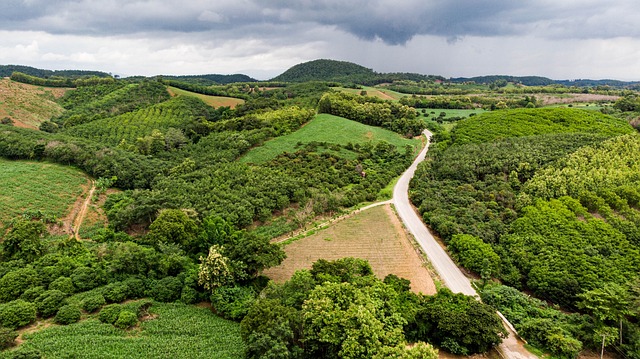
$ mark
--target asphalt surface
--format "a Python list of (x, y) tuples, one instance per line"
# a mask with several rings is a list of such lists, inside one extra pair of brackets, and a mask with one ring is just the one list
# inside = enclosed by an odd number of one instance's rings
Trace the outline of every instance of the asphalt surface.
[[(432, 133), (425, 129), (424, 133), (427, 138), (427, 144), (411, 165), (403, 174), (394, 188), (393, 195), (393, 203), (400, 218), (427, 256), (433, 267), (446, 286), (455, 293), (461, 293), (479, 298), (470, 281), (462, 272), (436, 240), (423, 222), (421, 217), (414, 209), (409, 200), (408, 191), (410, 181), (419, 163), (425, 159)], [(537, 359), (537, 357), (526, 350), (509, 323), (501, 316), (509, 335), (498, 348), (503, 358), (512, 359)]]
[(409, 200), (408, 191), (410, 181), (414, 174), (418, 164), (424, 160), (429, 147), (429, 141), (432, 135), (429, 131), (425, 130), (424, 134), (427, 136), (427, 144), (412, 164), (403, 174), (394, 188), (393, 197), (393, 202), (397, 212), (403, 222), (407, 228), (414, 236), (416, 241), (421, 247), (441, 279), (442, 279), (445, 285), (455, 293), (462, 293), (466, 295), (475, 296), (477, 295), (469, 280), (462, 272), (431, 234), (419, 215), (415, 211)]

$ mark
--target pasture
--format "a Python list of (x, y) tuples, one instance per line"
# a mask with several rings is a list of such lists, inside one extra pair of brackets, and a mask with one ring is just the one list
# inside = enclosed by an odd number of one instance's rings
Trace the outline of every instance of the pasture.
[(400, 222), (390, 206), (386, 204), (365, 210), (338, 222), (310, 236), (298, 240), (286, 245), (285, 250), (287, 257), (279, 266), (267, 269), (264, 274), (278, 283), (286, 282), (297, 270), (311, 268), (312, 263), (320, 259), (333, 260), (346, 257), (355, 257), (368, 260), (371, 265), (376, 276), (382, 279), (390, 273), (411, 280), (411, 287), (414, 292), (421, 292), (425, 294), (434, 294), (436, 289), (430, 274), (422, 261), (422, 257), (413, 246)]
[(230, 97), (219, 96), (215, 96), (200, 94), (184, 90), (174, 87), (169, 86), (168, 89), (169, 93), (173, 96), (181, 95), (195, 97), (200, 99), (207, 104), (215, 108), (223, 106), (227, 106), (233, 109), (238, 105), (244, 103), (244, 100)]
[[(275, 138), (253, 149), (239, 160), (245, 163), (263, 163), (272, 159), (285, 152), (296, 152), (299, 143), (324, 142), (343, 145), (348, 143), (359, 144), (370, 142), (376, 143), (380, 141), (386, 141), (400, 148), (409, 145), (417, 149), (421, 144), (419, 139), (407, 139), (394, 132), (377, 127), (366, 125), (340, 117), (326, 114), (320, 114), (297, 131), (287, 135)], [(340, 154), (347, 157), (351, 154), (346, 152)]]
[(86, 175), (80, 171), (71, 167), (42, 162), (12, 161), (0, 158), (0, 184), (0, 222), (5, 223), (15, 217), (21, 215), (26, 211), (38, 211), (60, 218), (64, 217), (69, 213), (70, 209), (79, 197), (89, 185), (89, 181)]
[(359, 94), (363, 91), (366, 91), (367, 96), (375, 97), (379, 98), (383, 100), (389, 100), (396, 101), (403, 97), (407, 95), (394, 91), (377, 87), (362, 86), (362, 88), (360, 89), (344, 88), (340, 87), (334, 89), (341, 91), (354, 94)]

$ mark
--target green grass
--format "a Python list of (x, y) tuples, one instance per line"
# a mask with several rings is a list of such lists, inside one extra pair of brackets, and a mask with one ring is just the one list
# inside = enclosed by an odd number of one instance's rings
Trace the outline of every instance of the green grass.
[(70, 207), (83, 192), (82, 185), (88, 183), (87, 176), (80, 171), (71, 167), (48, 163), (38, 162), (13, 161), (0, 159), (0, 215), (0, 221), (5, 223), (14, 217), (19, 216), (26, 210), (39, 210), (46, 214), (53, 215), (59, 218), (65, 216)]
[[(241, 162), (250, 163), (262, 163), (268, 161), (285, 152), (296, 152), (298, 142), (305, 143), (315, 141), (336, 144), (357, 143), (362, 144), (371, 141), (375, 142), (386, 141), (400, 148), (409, 145), (415, 148), (420, 146), (420, 140), (414, 139), (407, 139), (393, 132), (378, 127), (370, 126), (336, 116), (325, 114), (320, 114), (296, 132), (267, 141), (264, 145), (253, 149), (240, 159)], [(348, 151), (341, 151), (340, 155), (348, 157), (354, 154)]]
[(374, 87), (364, 86), (360, 89), (356, 89), (339, 87), (333, 88), (340, 91), (359, 95), (362, 91), (366, 91), (368, 96), (377, 97), (386, 100), (394, 100), (396, 101), (403, 97), (408, 96), (398, 92), (383, 88), (379, 87)]
[[(238, 323), (225, 320), (215, 315), (208, 309), (176, 303), (154, 303), (150, 310), (151, 314), (157, 314), (157, 318), (142, 322), (138, 328), (127, 331), (118, 329), (109, 324), (103, 324), (94, 318), (67, 326), (54, 326), (24, 335), (24, 343), (16, 350), (23, 351), (30, 349), (38, 350), (45, 358), (204, 358), (235, 359), (244, 357), (244, 346), (240, 336)], [(0, 358), (12, 357), (13, 351), (0, 352)]]

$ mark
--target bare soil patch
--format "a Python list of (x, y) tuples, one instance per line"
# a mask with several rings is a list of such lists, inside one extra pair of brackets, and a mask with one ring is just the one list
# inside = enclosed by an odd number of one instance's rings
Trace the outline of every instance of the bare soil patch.
[(618, 100), (620, 96), (593, 94), (572, 93), (560, 96), (549, 95), (543, 94), (536, 94), (537, 99), (543, 103), (543, 105), (565, 104), (569, 104), (579, 102), (584, 102), (586, 103), (604, 101), (609, 102), (613, 102)]
[(56, 103), (55, 99), (60, 98), (69, 88), (53, 88), (30, 85), (12, 81), (8, 78), (4, 78), (0, 80), (0, 118), (10, 117), (13, 120), (16, 127), (37, 129), (40, 124), (54, 116), (61, 114), (64, 110), (61, 106)]
[(391, 209), (390, 205), (386, 204), (363, 211), (349, 218), (339, 222), (313, 235), (296, 241), (286, 246), (287, 259), (279, 266), (266, 270), (264, 274), (275, 281), (281, 283), (289, 279), (296, 270), (311, 268), (312, 263), (320, 259), (333, 260), (346, 257), (355, 257), (368, 260), (371, 265), (376, 276), (383, 278), (389, 274), (393, 274), (410, 280), (412, 291), (427, 294), (434, 294), (436, 290), (431, 274), (423, 262), (422, 255), (413, 246), (400, 222)]

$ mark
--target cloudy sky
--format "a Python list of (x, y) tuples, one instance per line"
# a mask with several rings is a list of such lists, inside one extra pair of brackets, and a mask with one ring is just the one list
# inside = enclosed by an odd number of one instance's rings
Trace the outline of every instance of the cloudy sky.
[(301, 62), (322, 58), (355, 62), (379, 72), (413, 72), (451, 77), (497, 74), (548, 76), (555, 79), (606, 78), (640, 81), (640, 7), (637, 0), (0, 0), (0, 64), (20, 64), (50, 69), (80, 69), (105, 71), (124, 76), (165, 74), (244, 73), (259, 79), (268, 79)]

